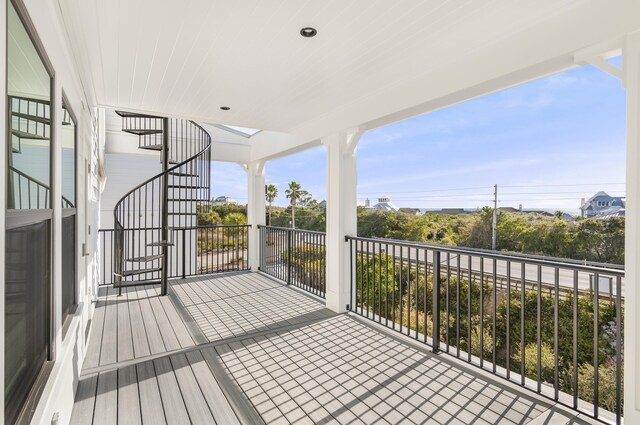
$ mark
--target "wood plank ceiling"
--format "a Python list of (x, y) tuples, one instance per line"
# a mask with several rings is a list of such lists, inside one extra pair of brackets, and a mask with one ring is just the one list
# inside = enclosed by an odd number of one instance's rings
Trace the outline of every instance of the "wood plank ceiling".
[[(500, 41), (582, 4), (586, 0), (433, 0), (429, 1), (343, 0), (214, 1), (210, 0), (59, 0), (75, 54), (101, 105), (182, 116), (206, 121), (264, 129), (286, 131), (381, 88), (400, 83), (410, 75), (452, 62), (479, 49)], [(317, 27), (318, 36), (304, 39), (298, 32), (305, 26)], [(221, 111), (219, 106), (230, 106), (230, 111)]]

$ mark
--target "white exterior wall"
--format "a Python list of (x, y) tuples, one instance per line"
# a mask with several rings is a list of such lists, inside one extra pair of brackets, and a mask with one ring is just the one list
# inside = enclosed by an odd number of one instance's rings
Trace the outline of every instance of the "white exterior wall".
[[(72, 409), (76, 386), (86, 348), (85, 332), (93, 311), (92, 299), (95, 287), (95, 275), (93, 271), (96, 261), (98, 217), (99, 198), (88, 196), (88, 188), (98, 186), (98, 182), (88, 176), (84, 167), (85, 161), (91, 163), (91, 156), (97, 143), (92, 130), (92, 115), (88, 105), (93, 103), (89, 93), (85, 93), (80, 82), (78, 70), (74, 68), (70, 52), (65, 39), (65, 32), (60, 23), (62, 19), (56, 2), (45, 2), (34, 0), (24, 0), (24, 4), (55, 72), (54, 99), (57, 113), (61, 105), (62, 93), (66, 96), (70, 108), (77, 118), (77, 223), (77, 288), (76, 299), (79, 306), (70, 318), (69, 327), (63, 339), (60, 313), (61, 309), (61, 203), (60, 198), (61, 168), (61, 148), (60, 144), (61, 124), (56, 121), (52, 126), (54, 150), (52, 157), (52, 168), (54, 172), (52, 197), (56, 200), (53, 205), (54, 211), (52, 228), (54, 253), (53, 262), (53, 324), (54, 340), (52, 349), (55, 359), (52, 371), (33, 414), (32, 424), (49, 424), (57, 412), (60, 424), (68, 423)], [(2, 0), (0, 6), (0, 55), (6, 59), (6, 0)], [(4, 314), (0, 314), (0, 378), (4, 383)], [(6, 154), (3, 148), (0, 153), (0, 187), (5, 188)], [(4, 65), (0, 71), (1, 91), (6, 97), (6, 75)], [(0, 256), (5, 263), (5, 231), (0, 233)], [(0, 297), (4, 300), (4, 266), (0, 271)], [(5, 212), (5, 198), (0, 196), (0, 215), (4, 222)], [(6, 103), (1, 101), (0, 114), (6, 116)], [(0, 132), (6, 133), (5, 119), (0, 121)], [(0, 417), (4, 417), (4, 403), (1, 404)], [(83, 245), (87, 254), (83, 256)]]

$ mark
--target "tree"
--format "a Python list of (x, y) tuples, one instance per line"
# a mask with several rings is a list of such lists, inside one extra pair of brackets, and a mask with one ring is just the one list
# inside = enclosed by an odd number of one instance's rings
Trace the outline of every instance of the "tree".
[(266, 189), (265, 196), (265, 198), (269, 205), (268, 206), (268, 224), (270, 227), (271, 223), (271, 209), (273, 201), (275, 200), (278, 194), (278, 190), (275, 185), (271, 184), (269, 184)]
[(309, 197), (309, 193), (301, 188), (300, 184), (292, 180), (289, 184), (288, 189), (286, 189), (286, 196), (290, 201), (292, 212), (292, 228), (295, 228), (295, 209), (298, 204), (302, 201), (304, 203), (308, 202)]
[(229, 213), (223, 220), (223, 224), (229, 226), (236, 226), (245, 225), (247, 224), (247, 220), (246, 216), (240, 213)]

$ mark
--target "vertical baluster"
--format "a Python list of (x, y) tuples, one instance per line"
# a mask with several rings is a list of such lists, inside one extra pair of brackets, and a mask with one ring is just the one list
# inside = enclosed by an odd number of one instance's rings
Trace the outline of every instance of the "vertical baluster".
[(616, 390), (615, 394), (616, 404), (615, 408), (616, 420), (616, 424), (621, 424), (621, 413), (622, 369), (622, 321), (623, 320), (622, 313), (622, 297), (621, 293), (622, 289), (622, 280), (621, 276), (616, 276), (616, 334), (615, 344), (616, 352)]
[(594, 275), (594, 322), (593, 326), (594, 336), (593, 343), (594, 365), (594, 417), (598, 419), (599, 413), (599, 349), (598, 351), (599, 343), (599, 291), (600, 293), (599, 282), (600, 274), (596, 272)]
[[(411, 249), (409, 246), (407, 249), (407, 262), (408, 266), (407, 271), (407, 327), (406, 332), (407, 330), (407, 335), (410, 335), (411, 327), (411, 284), (412, 286), (411, 277)], [(417, 294), (417, 287), (416, 292)]]
[(554, 283), (555, 283), (554, 287), (555, 291), (554, 298), (554, 398), (557, 402), (559, 394), (559, 365), (558, 361), (559, 355), (559, 311), (558, 313), (559, 305), (559, 268), (555, 266), (554, 275), (555, 276)]
[(542, 268), (539, 264), (537, 267), (537, 392), (541, 392), (541, 313), (542, 291)]
[(471, 255), (468, 255), (468, 288), (467, 321), (467, 337), (468, 341), (467, 343), (468, 347), (467, 354), (468, 358), (468, 362), (471, 362), (472, 356), (472, 335), (471, 318), (472, 296), (473, 277), (472, 274), (472, 259)]
[(460, 356), (460, 305), (460, 290), (461, 268), (461, 257), (459, 253), (456, 256), (456, 310), (456, 357), (459, 358)]
[(393, 277), (392, 296), (392, 324), (394, 331), (396, 324), (396, 318), (395, 314), (396, 308), (395, 304), (396, 294), (396, 281), (395, 283), (396, 275), (396, 246), (394, 243), (392, 246), (393, 253), (392, 258), (392, 273)]
[(480, 313), (480, 329), (479, 333), (480, 353), (480, 367), (483, 368), (484, 356), (484, 257), (480, 256), (480, 286), (479, 284), (480, 292), (480, 307), (479, 305)]
[[(511, 261), (507, 259), (507, 293), (506, 316), (506, 348), (507, 352), (506, 359), (506, 378), (509, 379), (510, 377), (510, 360), (511, 355), (510, 340), (510, 318), (511, 296)], [(497, 310), (494, 310), (494, 316), (497, 315)], [(494, 343), (494, 353), (496, 349), (496, 345)]]
[(573, 353), (573, 368), (572, 372), (573, 392), (573, 408), (577, 410), (578, 404), (578, 331), (579, 333), (578, 324), (578, 309), (579, 305), (578, 280), (579, 274), (578, 270), (574, 270), (573, 277)]
[(451, 257), (449, 251), (446, 254), (446, 276), (445, 299), (446, 303), (445, 312), (446, 316), (445, 325), (445, 334), (446, 352), (449, 353), (450, 349), (449, 337), (450, 321), (450, 292), (451, 269), (450, 265)]

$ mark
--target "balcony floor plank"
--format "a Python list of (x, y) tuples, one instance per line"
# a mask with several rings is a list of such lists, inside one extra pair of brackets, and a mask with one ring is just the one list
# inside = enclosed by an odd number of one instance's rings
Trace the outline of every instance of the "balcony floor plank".
[[(526, 424), (555, 413), (575, 419), (578, 415), (543, 397), (446, 355), (435, 355), (425, 346), (353, 315), (337, 315), (327, 310), (319, 300), (258, 273), (228, 273), (170, 281), (169, 297), (158, 297), (159, 287), (126, 288), (126, 296), (118, 298), (115, 291), (101, 289), (93, 324), (87, 357), (80, 380), (72, 420), (74, 424), (136, 424), (207, 423), (228, 424), (295, 423), (366, 424), (370, 423), (491, 424)], [(132, 356), (120, 355), (130, 349), (126, 344), (131, 344)], [(130, 329), (120, 332), (122, 325)]]

